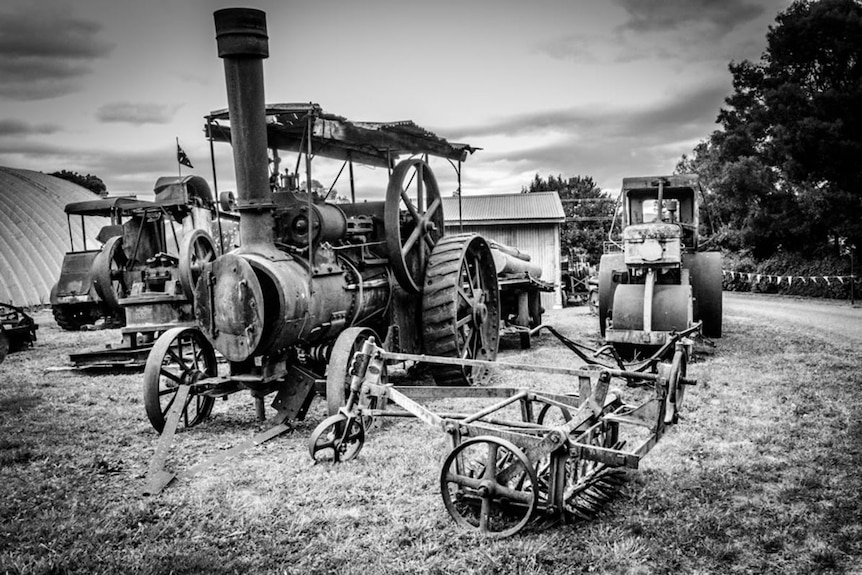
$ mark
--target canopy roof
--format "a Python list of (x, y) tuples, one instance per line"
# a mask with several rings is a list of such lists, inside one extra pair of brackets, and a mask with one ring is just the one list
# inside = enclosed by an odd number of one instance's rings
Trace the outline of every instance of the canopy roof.
[[(268, 148), (297, 152), (304, 151), (307, 145), (305, 140), (310, 120), (312, 133), (312, 154), (340, 160), (350, 159), (358, 163), (391, 168), (400, 155), (427, 154), (462, 162), (477, 149), (465, 144), (451, 143), (408, 120), (393, 122), (352, 122), (340, 116), (324, 112), (319, 105), (313, 103), (270, 104), (266, 107)], [(229, 121), (229, 110), (224, 109), (211, 112), (206, 118), (205, 134), (215, 141), (231, 142), (231, 128), (221, 122)]]

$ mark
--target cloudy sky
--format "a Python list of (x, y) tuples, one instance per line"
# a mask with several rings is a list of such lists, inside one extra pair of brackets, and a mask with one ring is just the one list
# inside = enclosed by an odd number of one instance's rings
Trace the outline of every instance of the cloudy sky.
[[(463, 172), (463, 193), (517, 192), (536, 175), (592, 176), (602, 188), (617, 191), (624, 176), (670, 174), (680, 157), (716, 128), (715, 117), (731, 89), (730, 60), (758, 60), (764, 49), (766, 31), (790, 0), (364, 0), (133, 1), (129, 0), (3, 0), (0, 4), (0, 165), (48, 172), (64, 169), (101, 176), (112, 194), (150, 194), (157, 176), (176, 174), (175, 137), (196, 167), (191, 171), (212, 180), (208, 144), (202, 135), (203, 115), (226, 106), (223, 66), (217, 56), (212, 11), (227, 6), (251, 6), (267, 12), (271, 57), (265, 62), (266, 98), (269, 103), (314, 101), (326, 111), (354, 120), (389, 121), (409, 119), (447, 139), (483, 148), (466, 161)], [(219, 190), (232, 189), (233, 175), (229, 146), (216, 144)], [(358, 169), (356, 177), (366, 195), (377, 195), (384, 170)], [(444, 193), (454, 190), (453, 170), (445, 163), (432, 163)], [(323, 162), (315, 176), (328, 186), (336, 168)]]

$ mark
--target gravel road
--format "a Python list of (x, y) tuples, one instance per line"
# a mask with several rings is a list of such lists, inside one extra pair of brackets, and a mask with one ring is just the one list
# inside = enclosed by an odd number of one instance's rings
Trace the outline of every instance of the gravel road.
[(743, 318), (755, 316), (771, 318), (777, 321), (794, 323), (817, 331), (830, 339), (841, 341), (848, 340), (862, 345), (862, 307), (851, 307), (847, 301), (798, 299), (758, 294), (754, 295), (734, 292), (724, 292), (724, 318), (736, 316)]

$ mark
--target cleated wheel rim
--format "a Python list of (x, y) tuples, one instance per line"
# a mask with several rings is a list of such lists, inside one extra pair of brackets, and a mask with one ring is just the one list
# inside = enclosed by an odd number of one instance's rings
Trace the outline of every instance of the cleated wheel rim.
[(206, 264), (215, 260), (217, 256), (215, 245), (209, 233), (200, 229), (196, 229), (190, 233), (184, 236), (179, 250), (179, 271), (180, 283), (184, 294), (190, 300), (194, 300), (195, 286)]
[(395, 276), (400, 286), (409, 293), (420, 293), (425, 275), (428, 259), (434, 247), (443, 234), (444, 222), (442, 203), (436, 178), (427, 163), (420, 159), (410, 159), (401, 162), (395, 167), (389, 181), (384, 212), (384, 223), (387, 234), (387, 252)]
[(348, 461), (356, 457), (363, 447), (365, 439), (365, 427), (359, 418), (348, 416), (342, 413), (338, 413), (323, 420), (315, 429), (308, 440), (309, 452), (312, 458), (316, 463), (327, 462), (336, 463)]
[[(436, 246), (430, 257), (422, 298), (423, 312), (423, 333), (425, 352), (430, 355), (463, 359), (492, 361), (496, 359), (499, 336), (500, 309), (496, 270), (490, 248), (483, 238), (472, 233), (445, 237)], [(431, 370), (437, 385), (457, 386), (483, 383), (491, 374), (487, 367), (435, 365)]]
[[(171, 328), (160, 336), (148, 356), (144, 374), (144, 404), (149, 421), (155, 430), (161, 433), (165, 425), (167, 413), (171, 407), (181, 384), (193, 384), (204, 378), (217, 376), (218, 371), (217, 360), (213, 348), (197, 328)], [(179, 420), (178, 429), (193, 427), (206, 419), (211, 412), (214, 402), (214, 398), (196, 393), (193, 387), (188, 396)]]
[(530, 521), (534, 514), (538, 503), (538, 484), (535, 472), (526, 455), (512, 443), (501, 438), (482, 436), (465, 441), (453, 449), (444, 461), (441, 471), (441, 493), (445, 507), (457, 525), (469, 530), (475, 530), (488, 537), (505, 537), (517, 533)]

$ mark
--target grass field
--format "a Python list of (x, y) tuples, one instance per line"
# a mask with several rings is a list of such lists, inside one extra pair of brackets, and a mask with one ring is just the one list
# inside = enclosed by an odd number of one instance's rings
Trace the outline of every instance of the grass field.
[[(488, 540), (457, 530), (442, 505), (438, 484), (439, 466), (448, 449), (445, 435), (415, 421), (389, 422), (371, 436), (357, 460), (338, 466), (312, 464), (305, 447), (308, 436), (325, 412), (319, 399), (295, 430), (197, 476), (172, 484), (160, 495), (146, 498), (139, 494), (157, 437), (144, 416), (140, 374), (90, 374), (45, 369), (67, 363), (67, 353), (118, 342), (118, 331), (62, 333), (47, 312), (40, 312), (37, 347), (11, 356), (0, 367), (0, 573), (359, 573), (366, 575), (389, 573), (862, 573), (862, 357), (847, 343), (818, 339), (780, 323), (732, 317), (725, 320), (725, 337), (688, 369), (699, 385), (688, 390), (683, 421), (671, 428), (604, 512), (593, 521), (531, 529), (506, 540)], [(242, 393), (216, 404), (213, 420), (178, 436), (167, 466), (179, 470), (243, 441), (257, 431), (251, 398)], [(577, 366), (574, 356), (547, 334), (527, 353), (510, 343), (500, 354), (507, 361)], [(574, 340), (595, 341), (596, 320), (582, 308), (550, 312), (547, 321)], [(496, 372), (491, 385), (521, 385), (565, 391), (574, 386), (564, 379), (520, 372)], [(624, 398), (638, 392), (621, 386)]]

